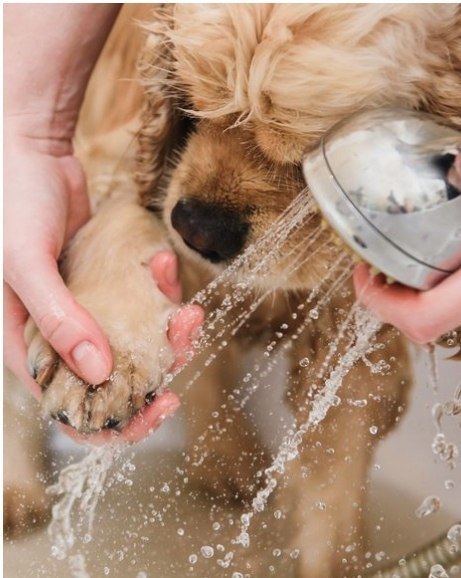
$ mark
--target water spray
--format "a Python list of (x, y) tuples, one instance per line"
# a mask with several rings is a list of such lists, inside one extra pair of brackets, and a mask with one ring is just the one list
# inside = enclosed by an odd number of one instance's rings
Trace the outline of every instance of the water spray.
[[(461, 133), (442, 119), (418, 112), (392, 108), (361, 112), (337, 124), (323, 136), (318, 147), (306, 155), (303, 162), (304, 177), (324, 219), (346, 245), (361, 259), (369, 263), (374, 271), (384, 273), (388, 282), (396, 281), (419, 290), (430, 289), (461, 267), (461, 176), (455, 165), (457, 155), (461, 155)], [(443, 563), (453, 565), (461, 562), (461, 548), (450, 541), (444, 533), (439, 539), (407, 557), (405, 568), (396, 565), (373, 574), (373, 578), (414, 578), (427, 577), (429, 571)]]

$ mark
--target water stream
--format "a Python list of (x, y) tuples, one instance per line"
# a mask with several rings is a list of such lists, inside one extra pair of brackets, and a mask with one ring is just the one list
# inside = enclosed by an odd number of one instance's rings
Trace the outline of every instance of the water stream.
[[(334, 339), (329, 345), (321, 370), (311, 376), (316, 385), (316, 395), (306, 400), (307, 417), (304, 423), (298, 424), (286, 433), (270, 466), (260, 473), (264, 482), (246, 512), (228, 520), (235, 536), (224, 544), (223, 524), (212, 520), (215, 542), (202, 543), (197, 551), (202, 559), (212, 558), (222, 568), (234, 567), (239, 553), (250, 546), (253, 520), (265, 511), (270, 497), (279, 485), (288, 464), (299, 456), (299, 449), (306, 433), (312, 431), (341, 400), (338, 395), (344, 378), (356, 363), (378, 347), (376, 335), (382, 324), (356, 304), (347, 311)], [(271, 289), (261, 290), (255, 294), (252, 289), (256, 278), (259, 286), (264, 286), (264, 280), (270, 278), (272, 264), (293, 251), (283, 275), (288, 276), (305, 261), (312, 258), (315, 251), (326, 250), (318, 244), (321, 229), (316, 227), (305, 237), (302, 247), (287, 248), (291, 235), (312, 219), (312, 203), (303, 191), (295, 200), (271, 229), (218, 277), (191, 300), (205, 307), (215, 302), (218, 294), (223, 295), (220, 305), (213, 310), (206, 320), (198, 344), (201, 366), (205, 367), (214, 362), (220, 350), (224, 349), (263, 301), (271, 295)], [(67, 559), (72, 578), (90, 578), (85, 557), (79, 548), (93, 539), (94, 516), (99, 500), (111, 486), (118, 483), (129, 486), (134, 467), (124, 448), (119, 446), (92, 449), (83, 460), (65, 468), (49, 492), (60, 499), (53, 508), (53, 518), (49, 527), (52, 556), (59, 560)], [(343, 293), (351, 273), (352, 261), (348, 254), (332, 245), (331, 265), (306, 298), (291, 315), (297, 322), (294, 330), (289, 323), (282, 323), (262, 351), (263, 364), (259, 358), (235, 386), (234, 395), (227, 402), (243, 409), (277, 366), (280, 358), (274, 352), (289, 349), (308, 327), (316, 321), (334, 296)], [(434, 442), (434, 453), (453, 468), (458, 454), (441, 438), (440, 421), (451, 409), (453, 413), (461, 402), (461, 389), (453, 406), (434, 409), (434, 422), (438, 428)], [(165, 494), (188, 486), (182, 469), (177, 469), (177, 479), (165, 479), (160, 492)], [(168, 510), (156, 506), (153, 494), (149, 522), (163, 525), (163, 516)], [(180, 388), (184, 391), (193, 387), (203, 374), (199, 368), (194, 375)], [(197, 444), (216, 433), (213, 429), (213, 415), (210, 415), (210, 426), (197, 438)], [(179, 378), (182, 369), (173, 374), (167, 374), (164, 379), (164, 386)], [(189, 556), (190, 571), (196, 565), (198, 556), (193, 552)], [(299, 365), (309, 370), (309, 359), (299, 359)], [(433, 501), (423, 506), (428, 510), (437, 506)], [(246, 574), (236, 570), (231, 576), (238, 578)], [(180, 525), (177, 536), (184, 536), (184, 528)], [(190, 456), (184, 453), (184, 463), (190, 461)], [(372, 369), (381, 372), (382, 366)], [(148, 576), (142, 571), (137, 576)], [(339, 349), (346, 352), (338, 356)]]

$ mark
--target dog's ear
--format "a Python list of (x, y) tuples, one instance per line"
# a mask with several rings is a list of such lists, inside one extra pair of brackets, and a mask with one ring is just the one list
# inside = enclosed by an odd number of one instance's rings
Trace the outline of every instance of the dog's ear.
[(141, 126), (138, 136), (138, 149), (136, 178), (139, 190), (141, 204), (149, 209), (158, 210), (159, 200), (159, 184), (174, 151), (180, 148), (190, 130), (192, 119), (181, 112), (188, 106), (183, 100), (180, 90), (174, 85), (175, 66), (170, 35), (173, 25), (173, 5), (163, 5), (161, 9), (155, 11), (155, 21), (142, 24), (147, 34), (146, 41), (139, 63), (138, 68), (145, 95), (141, 118)]
[(422, 103), (421, 108), (432, 114), (440, 116), (444, 118), (453, 125), (461, 129), (461, 5), (452, 5), (445, 8), (454, 12), (451, 19), (447, 19), (444, 33), (429, 38), (428, 45), (428, 51), (430, 55), (427, 75), (420, 83), (420, 96)]

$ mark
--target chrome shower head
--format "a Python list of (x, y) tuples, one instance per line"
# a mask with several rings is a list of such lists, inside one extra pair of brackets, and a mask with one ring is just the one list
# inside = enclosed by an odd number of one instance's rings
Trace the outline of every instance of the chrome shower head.
[(319, 147), (306, 155), (303, 161), (304, 177), (324, 217), (345, 242), (365, 260), (390, 277), (406, 285), (419, 289), (429, 289), (461, 266), (461, 178), (454, 166), (456, 155), (461, 153), (461, 132), (445, 124), (443, 120), (417, 112), (386, 108), (358, 114), (338, 124), (323, 137)]

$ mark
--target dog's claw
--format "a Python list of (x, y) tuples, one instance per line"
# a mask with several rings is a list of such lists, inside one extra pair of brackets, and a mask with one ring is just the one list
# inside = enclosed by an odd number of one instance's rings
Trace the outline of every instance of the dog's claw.
[(42, 389), (46, 389), (51, 381), (57, 368), (57, 362), (52, 362), (41, 367), (39, 371), (35, 366), (32, 371), (32, 376)]
[(69, 416), (67, 411), (63, 410), (62, 410), (57, 412), (57, 413), (52, 415), (53, 419), (54, 419), (65, 425), (70, 425), (70, 421)]
[(117, 418), (114, 417), (108, 418), (104, 424), (104, 429), (116, 429), (120, 426), (121, 422), (122, 421)]
[(145, 397), (145, 401), (146, 405), (150, 405), (154, 401), (157, 396), (157, 394), (155, 391), (151, 391), (147, 393)]

